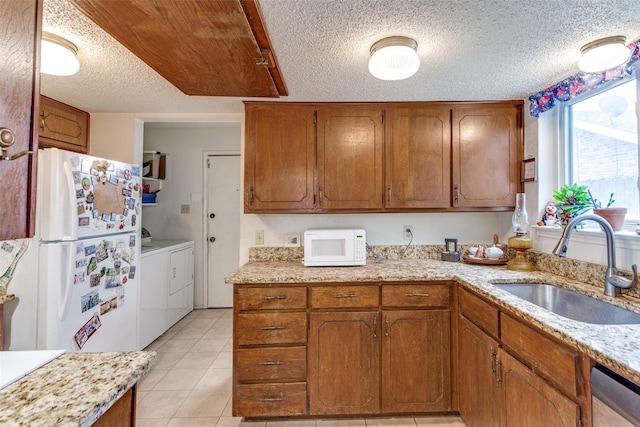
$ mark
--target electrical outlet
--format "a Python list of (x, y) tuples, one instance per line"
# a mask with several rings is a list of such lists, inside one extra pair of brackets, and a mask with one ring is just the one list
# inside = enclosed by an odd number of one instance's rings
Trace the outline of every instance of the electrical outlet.
[(190, 205), (188, 204), (184, 204), (182, 205), (181, 206), (181, 214), (189, 214), (190, 212)]
[(255, 245), (264, 245), (264, 230), (256, 230), (255, 233)]
[(410, 225), (406, 225), (404, 226), (403, 227), (403, 240), (411, 240), (413, 236), (413, 227)]

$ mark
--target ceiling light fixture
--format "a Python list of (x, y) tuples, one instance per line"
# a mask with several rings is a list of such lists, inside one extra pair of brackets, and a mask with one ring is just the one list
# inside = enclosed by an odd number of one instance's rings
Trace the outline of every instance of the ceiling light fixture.
[(69, 41), (52, 33), (42, 32), (41, 55), (41, 73), (62, 76), (68, 76), (76, 73), (79, 69), (79, 62), (76, 55), (78, 51), (77, 47)]
[(369, 71), (375, 77), (382, 80), (400, 80), (408, 78), (414, 75), (420, 67), (420, 60), (417, 54), (417, 42), (411, 38), (400, 36), (392, 36), (380, 40), (373, 44), (370, 49), (371, 55), (369, 63)]
[(616, 67), (626, 62), (629, 58), (631, 53), (625, 44), (626, 40), (625, 36), (613, 36), (596, 40), (584, 45), (581, 49), (581, 57), (578, 63), (578, 68), (582, 71), (589, 73), (599, 72)]

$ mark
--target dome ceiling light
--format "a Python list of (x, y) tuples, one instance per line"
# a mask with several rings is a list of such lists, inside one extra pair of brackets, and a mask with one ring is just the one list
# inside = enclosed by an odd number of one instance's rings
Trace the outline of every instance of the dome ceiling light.
[(581, 49), (581, 57), (578, 63), (578, 67), (581, 71), (589, 73), (599, 72), (611, 69), (625, 63), (630, 57), (631, 52), (625, 44), (626, 40), (625, 36), (613, 36), (596, 40), (584, 45)]
[(371, 55), (369, 63), (369, 71), (375, 77), (382, 80), (400, 80), (408, 78), (414, 75), (418, 70), (420, 66), (420, 60), (417, 54), (417, 42), (411, 38), (400, 36), (392, 36), (380, 40), (373, 44), (370, 49)]
[(78, 51), (77, 46), (65, 39), (54, 34), (43, 31), (42, 35), (41, 52), (41, 73), (60, 76), (67, 76), (75, 74), (79, 69), (79, 62), (76, 55)]

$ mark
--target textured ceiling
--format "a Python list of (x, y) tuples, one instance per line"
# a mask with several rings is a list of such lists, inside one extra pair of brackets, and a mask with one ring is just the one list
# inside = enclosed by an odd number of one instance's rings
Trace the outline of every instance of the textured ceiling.
[[(613, 35), (625, 35), (628, 43), (640, 37), (640, 8), (634, 0), (308, 0), (259, 0), (265, 24), (290, 96), (278, 99), (282, 101), (413, 101), (522, 99), (575, 73), (580, 47), (592, 40)], [(80, 73), (70, 77), (41, 76), (41, 90), (43, 94), (90, 112), (185, 113), (234, 113), (243, 111), (242, 98), (186, 96), (81, 14), (65, 0), (44, 0), (44, 30), (66, 37), (79, 47)], [(369, 48), (376, 40), (393, 35), (409, 36), (417, 40), (421, 66), (417, 74), (404, 81), (388, 82), (377, 80), (368, 73)]]

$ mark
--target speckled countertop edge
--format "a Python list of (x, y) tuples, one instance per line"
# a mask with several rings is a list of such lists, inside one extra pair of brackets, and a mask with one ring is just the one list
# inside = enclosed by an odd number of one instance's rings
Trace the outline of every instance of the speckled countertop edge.
[(627, 295), (620, 298), (605, 297), (601, 289), (588, 284), (546, 272), (517, 272), (508, 270), (503, 266), (482, 266), (439, 261), (431, 259), (407, 259), (372, 262), (360, 267), (327, 267), (305, 268), (300, 261), (249, 262), (225, 279), (227, 283), (253, 284), (354, 282), (397, 282), (451, 280), (484, 296), (498, 306), (505, 308), (562, 341), (576, 348), (597, 362), (610, 368), (640, 385), (640, 325), (595, 325), (570, 320), (557, 315), (495, 287), (492, 283), (505, 282), (534, 282), (560, 285), (640, 313), (640, 300)]
[(0, 391), (0, 426), (90, 426), (135, 384), (150, 368), (155, 362), (156, 352), (137, 351), (131, 352), (78, 353), (68, 353), (64, 354)]
[(15, 295), (9, 294), (0, 293), (0, 304), (3, 304), (12, 300), (16, 297), (13, 296)]

